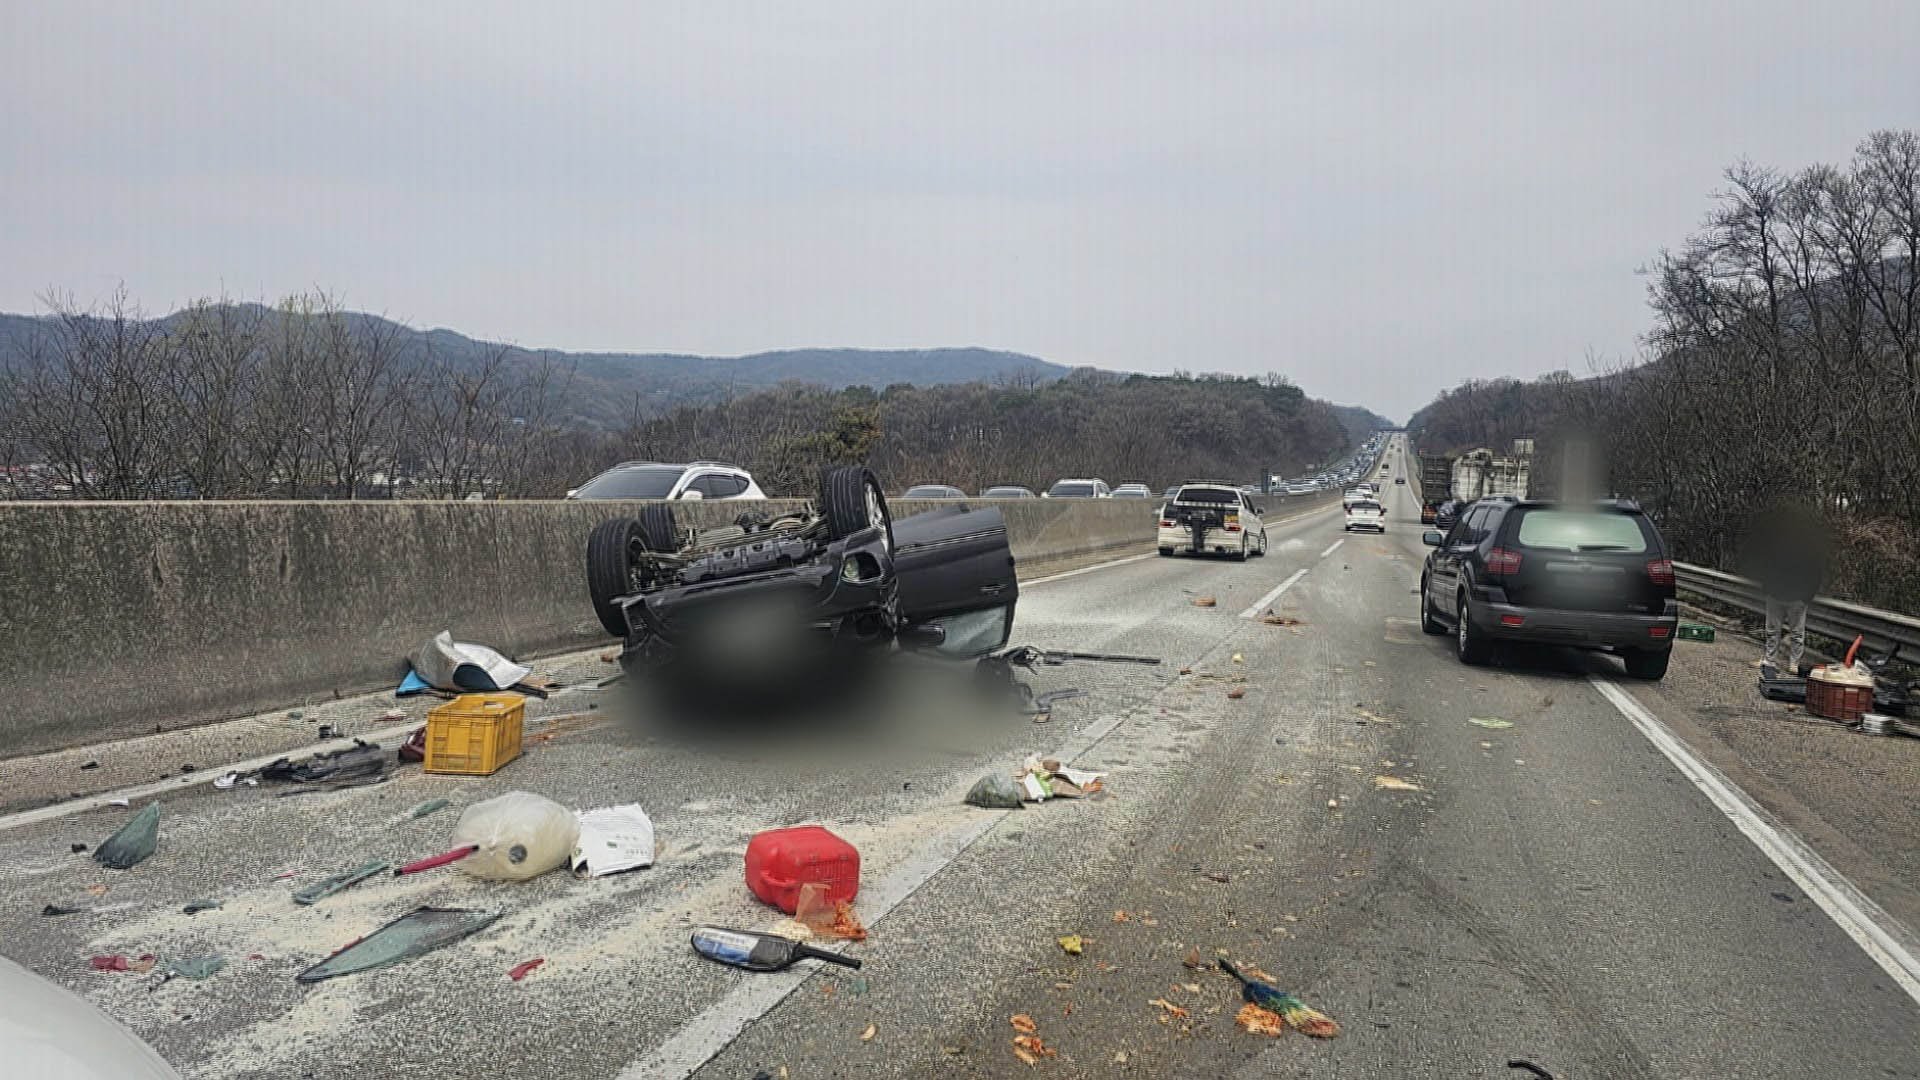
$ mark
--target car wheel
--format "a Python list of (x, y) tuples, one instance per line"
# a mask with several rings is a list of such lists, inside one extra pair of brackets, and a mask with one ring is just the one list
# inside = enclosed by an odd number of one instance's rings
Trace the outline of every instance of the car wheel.
[(890, 512), (882, 489), (870, 470), (859, 466), (840, 466), (827, 469), (822, 481), (821, 510), (827, 521), (829, 539), (837, 541), (869, 527), (878, 526), (882, 529), (886, 547), (890, 552), (893, 542)]
[(1420, 620), (1421, 629), (1426, 633), (1432, 635), (1445, 634), (1446, 628), (1433, 616), (1428, 589), (1428, 580), (1423, 576), (1420, 585)]
[(643, 508), (638, 519), (640, 537), (647, 550), (657, 552), (675, 552), (680, 547), (675, 516), (672, 505), (666, 503), (654, 503)]
[(1635, 650), (1624, 654), (1623, 658), (1627, 672), (1633, 678), (1650, 681), (1660, 681), (1667, 672), (1672, 650), (1644, 651)]
[(594, 611), (606, 633), (624, 639), (629, 631), (623, 608), (616, 601), (639, 590), (634, 575), (637, 555), (646, 548), (641, 522), (633, 518), (619, 518), (600, 523), (590, 533), (586, 556), (589, 593)]
[(1257, 555), (1264, 558), (1268, 553), (1269, 547), (1269, 543), (1264, 527), (1261, 533), (1259, 546), (1257, 551)]
[(1482, 665), (1489, 661), (1490, 645), (1483, 635), (1473, 626), (1467, 595), (1462, 593), (1458, 600), (1456, 629), (1457, 655), (1462, 663), (1475, 666)]
[(1249, 558), (1250, 541), (1243, 532), (1240, 545), (1234, 557), (1236, 561), (1244, 562)]

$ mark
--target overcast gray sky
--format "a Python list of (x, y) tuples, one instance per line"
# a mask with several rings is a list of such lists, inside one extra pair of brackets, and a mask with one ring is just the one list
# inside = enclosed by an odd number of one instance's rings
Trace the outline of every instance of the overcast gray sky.
[(1470, 377), (1534, 374), (1628, 353), (1648, 321), (1636, 268), (1699, 221), (1721, 169), (1741, 156), (1784, 167), (1844, 159), (1870, 129), (1920, 126), (1920, 2), (1592, 3), (846, 3), (529, 5), (261, 3), (101, 4), (9, 4), (0, 48), (0, 310), (30, 311), (49, 288), (97, 298), (122, 281), (152, 311), (216, 292), (268, 298), (317, 285), (406, 321), (534, 346), (731, 353), (800, 345), (986, 345), (1112, 369), (1282, 371), (1313, 393), (1403, 418), (1442, 388)]

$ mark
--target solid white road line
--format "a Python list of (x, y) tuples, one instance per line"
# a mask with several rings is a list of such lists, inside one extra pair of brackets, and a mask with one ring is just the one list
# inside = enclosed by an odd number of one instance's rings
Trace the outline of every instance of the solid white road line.
[[(677, 1080), (691, 1075), (727, 1047), (751, 1023), (768, 1013), (816, 972), (813, 964), (770, 974), (750, 976), (722, 998), (688, 1022), (652, 1052), (620, 1073), (619, 1080)], [(861, 889), (861, 910), (870, 926), (878, 923), (1012, 811), (982, 811), (964, 826), (934, 839), (882, 879)], [(1123, 721), (1117, 714), (1092, 724), (1054, 756), (1066, 762), (1076, 761)]]
[(1323, 559), (1330, 555), (1344, 543), (1344, 538), (1335, 541), (1332, 545), (1331, 545), (1320, 553), (1319, 558)]
[(1606, 698), (1761, 850), (1770, 860), (1798, 884), (1917, 1004), (1920, 1000), (1920, 943), (1908, 929), (1878, 906), (1789, 829), (1776, 821), (1729, 779), (1703, 759), (1630, 694), (1604, 677), (1590, 674), (1589, 679)]
[(1278, 586), (1262, 597), (1238, 616), (1243, 619), (1251, 619), (1256, 617), (1274, 601), (1308, 573), (1308, 568), (1301, 568), (1286, 579)]
[(1065, 579), (1121, 565), (1137, 562), (1157, 556), (1158, 552), (1129, 556), (1018, 583), (1023, 588)]

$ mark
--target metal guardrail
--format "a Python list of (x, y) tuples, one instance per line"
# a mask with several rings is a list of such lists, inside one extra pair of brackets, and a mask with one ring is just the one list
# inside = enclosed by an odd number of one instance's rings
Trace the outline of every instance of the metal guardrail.
[[(1841, 642), (1850, 642), (1857, 636), (1863, 637), (1868, 650), (1911, 662), (1920, 659), (1920, 619), (1831, 598), (1818, 597), (1808, 605), (1807, 627), (1810, 632)], [(1758, 583), (1749, 579), (1696, 565), (1674, 562), (1678, 589), (1765, 618), (1764, 595)]]

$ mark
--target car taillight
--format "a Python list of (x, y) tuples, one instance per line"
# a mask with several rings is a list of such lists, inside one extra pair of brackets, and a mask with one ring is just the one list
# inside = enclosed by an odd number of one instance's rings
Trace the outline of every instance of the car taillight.
[(1171, 528), (1176, 526), (1176, 522), (1169, 519), (1161, 519), (1158, 525), (1163, 528)]
[(1646, 565), (1646, 571), (1649, 578), (1655, 585), (1672, 585), (1676, 582), (1672, 562), (1666, 559), (1650, 560)]
[(1519, 627), (1524, 625), (1524, 616), (1517, 614), (1503, 614), (1500, 618), (1502, 625), (1510, 627)]
[(1668, 637), (1671, 632), (1671, 628), (1666, 626), (1654, 626), (1649, 629), (1650, 637), (1657, 639), (1663, 639)]
[(1486, 558), (1487, 573), (1497, 576), (1508, 576), (1517, 574), (1521, 568), (1522, 558), (1520, 553), (1508, 549), (1494, 548)]

